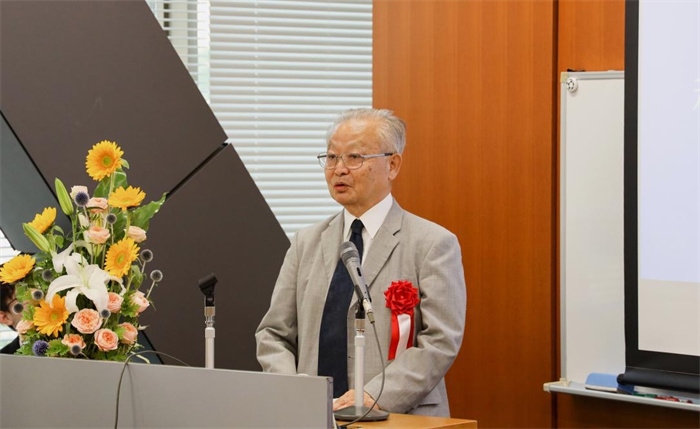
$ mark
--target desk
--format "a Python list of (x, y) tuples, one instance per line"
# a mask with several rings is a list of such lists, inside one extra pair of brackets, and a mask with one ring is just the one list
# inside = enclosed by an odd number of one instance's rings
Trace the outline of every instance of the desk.
[[(369, 422), (358, 422), (349, 426), (350, 429), (359, 429), (363, 428), (374, 429), (462, 429), (477, 429), (477, 421), (449, 418), (424, 416), (401, 414), (390, 414), (389, 418), (385, 421)], [(339, 426), (348, 422), (338, 422)]]

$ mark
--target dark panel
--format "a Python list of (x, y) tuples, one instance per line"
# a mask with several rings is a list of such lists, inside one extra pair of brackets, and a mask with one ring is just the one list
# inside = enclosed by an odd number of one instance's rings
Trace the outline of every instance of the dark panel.
[(3, 117), (0, 116), (0, 228), (14, 249), (27, 253), (33, 253), (37, 251), (36, 247), (25, 235), (22, 228), (22, 223), (31, 222), (36, 214), (41, 213), (45, 207), (53, 207), (57, 209), (57, 218), (56, 223), (66, 231), (70, 231), (70, 221), (62, 212), (53, 191), (54, 187), (53, 180), (50, 184), (45, 181), (29, 158)]
[(170, 190), (226, 140), (226, 135), (203, 98), (144, 0), (102, 1), (3, 1), (0, 6), (0, 108), (20, 141), (49, 184), (59, 176), (68, 187), (79, 184), (92, 185), (84, 170), (84, 160), (90, 146), (103, 139), (114, 140), (124, 149), (126, 159), (139, 167), (128, 173), (130, 181), (139, 186), (150, 196), (158, 196)]
[[(159, 199), (163, 192), (169, 192), (168, 200), (152, 221), (145, 247), (154, 251), (155, 259), (146, 269), (159, 268), (166, 278), (152, 294), (156, 307), (146, 312), (142, 319), (153, 347), (199, 367), (204, 365), (204, 297), (196, 286), (199, 279), (212, 272), (217, 274), (216, 367), (256, 370), (254, 331), (267, 308), (273, 286), (289, 241), (232, 146), (223, 146), (226, 136), (144, 1), (22, 1), (0, 0), (0, 108), (15, 136), (13, 152), (26, 154), (23, 165), (33, 166), (43, 175), (22, 186), (10, 181), (0, 203), (11, 206), (13, 217), (0, 219), (14, 228), (26, 215), (14, 212), (14, 198), (33, 191), (43, 192), (58, 176), (69, 189), (74, 185), (95, 186), (84, 171), (85, 157), (90, 146), (103, 139), (114, 140), (121, 146), (133, 169), (128, 172), (130, 184), (142, 187), (150, 201)], [(16, 180), (16, 169), (6, 168), (3, 159), (2, 180)], [(39, 203), (32, 213), (44, 207)]]
[[(276, 219), (232, 147), (228, 145), (169, 198), (153, 219), (143, 247), (152, 249), (156, 258), (147, 267), (147, 271), (157, 268), (164, 272), (164, 280), (152, 294), (156, 309), (145, 312), (141, 322), (149, 326), (147, 333), (155, 349), (175, 356), (191, 365), (204, 366), (205, 339), (204, 296), (198, 288), (198, 280), (213, 272), (219, 280), (216, 287), (215, 348), (215, 366), (219, 368), (250, 370), (260, 370), (255, 355), (254, 331), (268, 307), (271, 293), (289, 242)], [(175, 363), (165, 358), (166, 363)]]

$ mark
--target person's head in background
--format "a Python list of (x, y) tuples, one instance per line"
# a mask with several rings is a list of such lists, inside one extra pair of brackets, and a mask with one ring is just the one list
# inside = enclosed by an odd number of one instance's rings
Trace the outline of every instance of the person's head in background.
[(340, 114), (327, 130), (327, 155), (319, 157), (325, 169), (325, 175), (329, 191), (332, 197), (354, 216), (359, 217), (386, 197), (391, 192), (393, 180), (397, 177), (402, 161), (402, 155), (405, 145), (405, 122), (388, 110), (382, 109), (361, 108), (348, 110)]
[(21, 319), (22, 317), (23, 306), (15, 297), (14, 285), (0, 281), (0, 323), (1, 323), (14, 329)]

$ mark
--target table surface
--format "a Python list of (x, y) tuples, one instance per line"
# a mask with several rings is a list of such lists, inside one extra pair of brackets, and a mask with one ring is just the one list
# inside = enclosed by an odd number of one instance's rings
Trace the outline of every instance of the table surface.
[[(439, 429), (443, 428), (454, 429), (473, 429), (477, 428), (477, 420), (471, 420), (427, 416), (423, 416), (400, 414), (390, 414), (388, 419), (384, 421), (370, 422), (360, 422), (354, 423), (347, 428), (351, 429), (372, 428), (377, 429), (381, 428), (392, 429), (419, 429)], [(347, 422), (338, 421), (339, 426), (347, 424)]]

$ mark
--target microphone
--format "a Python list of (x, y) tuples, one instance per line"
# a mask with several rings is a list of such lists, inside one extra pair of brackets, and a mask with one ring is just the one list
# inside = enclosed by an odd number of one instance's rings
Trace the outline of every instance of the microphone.
[(205, 296), (205, 304), (208, 308), (214, 306), (214, 293), (217, 279), (214, 273), (212, 273), (198, 281), (198, 285), (200, 289)]
[(340, 257), (349, 273), (355, 288), (356, 293), (371, 323), (374, 323), (373, 308), (372, 310), (371, 299), (368, 292), (367, 286), (362, 276), (360, 258), (359, 253), (354, 243), (347, 241), (341, 244), (340, 251)]

